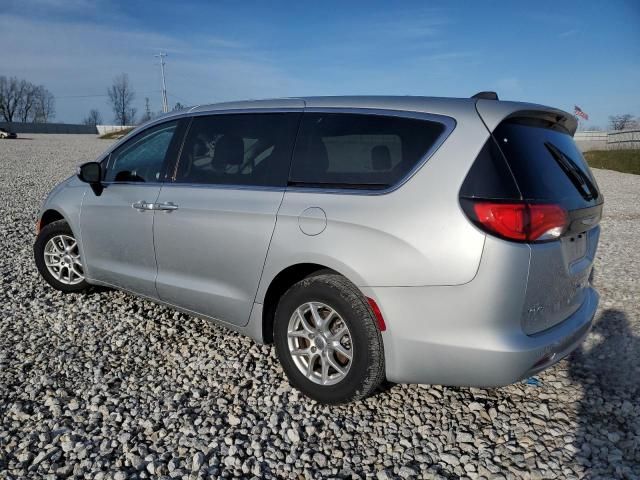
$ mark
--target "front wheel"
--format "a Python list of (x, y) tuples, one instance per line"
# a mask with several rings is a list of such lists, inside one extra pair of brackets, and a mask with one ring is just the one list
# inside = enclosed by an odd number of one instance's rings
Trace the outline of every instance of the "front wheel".
[(58, 290), (67, 293), (85, 291), (89, 286), (85, 279), (83, 260), (80, 255), (79, 247), (72, 231), (66, 221), (60, 220), (46, 225), (37, 236), (34, 246), (35, 263), (41, 275), (49, 285)]
[(295, 284), (281, 298), (276, 311), (274, 326), (274, 341), (278, 357), (291, 384), (308, 396), (322, 403), (335, 404), (361, 399), (373, 392), (384, 379), (384, 360), (382, 339), (372, 312), (365, 298), (357, 288), (342, 276), (332, 273), (327, 273), (309, 277)]

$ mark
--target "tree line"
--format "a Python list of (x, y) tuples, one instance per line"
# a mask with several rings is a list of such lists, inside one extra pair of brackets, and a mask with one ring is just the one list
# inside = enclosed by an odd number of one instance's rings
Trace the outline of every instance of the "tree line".
[(15, 77), (0, 76), (0, 113), (4, 121), (11, 122), (17, 121), (21, 122), (46, 123), (55, 117), (55, 99), (52, 93), (42, 85), (36, 85), (26, 80)]
[(622, 114), (620, 115), (609, 116), (609, 123), (610, 129), (616, 131), (628, 129), (640, 128), (640, 119), (636, 119), (633, 115), (629, 114)]
[[(49, 123), (55, 116), (55, 96), (42, 85), (35, 85), (27, 80), (16, 77), (9, 77), (2, 75), (0, 79), (0, 118), (6, 122), (39, 123)], [(107, 90), (108, 102), (114, 114), (114, 121), (120, 125), (135, 125), (137, 109), (133, 105), (136, 95), (129, 81), (128, 75), (124, 73), (114, 78), (112, 85)], [(98, 109), (92, 108), (83, 120), (85, 125), (97, 125), (103, 122), (102, 115)], [(145, 97), (145, 110), (140, 118), (140, 122), (145, 122), (163, 114), (151, 110), (149, 98)], [(185, 107), (178, 102), (173, 109), (178, 110)]]
[[(0, 76), (0, 113), (6, 122), (23, 122), (46, 123), (55, 117), (55, 96), (42, 85), (36, 85), (26, 80), (15, 77)], [(114, 121), (120, 125), (135, 125), (137, 110), (133, 105), (136, 95), (126, 73), (122, 73), (114, 78), (112, 85), (107, 90), (108, 102), (114, 114)], [(628, 129), (640, 128), (640, 119), (630, 114), (609, 115), (609, 129), (616, 131)], [(85, 125), (97, 125), (102, 123), (102, 116), (99, 110), (94, 108), (90, 110), (87, 116), (82, 120)], [(151, 111), (149, 98), (145, 96), (145, 109), (140, 118), (140, 124), (149, 121), (163, 113)], [(179, 102), (174, 105), (173, 110), (180, 110), (186, 107)], [(593, 130), (599, 130), (599, 127), (589, 126)]]
[(608, 117), (608, 124), (604, 129), (601, 125), (579, 124), (579, 130), (584, 131), (616, 131), (640, 129), (640, 117), (636, 117), (631, 114), (619, 114), (617, 115), (612, 115)]
[[(121, 126), (136, 124), (136, 118), (137, 110), (133, 105), (136, 95), (132, 86), (126, 73), (122, 73), (114, 78), (112, 85), (107, 90), (108, 102), (114, 114), (114, 121)], [(145, 97), (145, 108), (139, 120), (141, 124), (162, 114), (162, 112), (154, 112), (151, 110), (149, 97)], [(103, 121), (100, 112), (96, 109), (91, 109), (84, 121), (86, 125), (96, 125)], [(180, 110), (186, 107), (179, 102), (174, 105), (173, 110)]]

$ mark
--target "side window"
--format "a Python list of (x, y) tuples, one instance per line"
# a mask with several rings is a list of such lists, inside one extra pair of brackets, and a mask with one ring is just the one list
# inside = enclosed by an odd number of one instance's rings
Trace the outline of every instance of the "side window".
[(301, 113), (242, 113), (240, 114), (224, 114), (194, 117), (185, 141), (175, 177), (175, 182), (182, 183), (233, 185), (286, 186), (292, 151), (299, 120)]
[(142, 132), (118, 148), (110, 155), (105, 174), (105, 182), (156, 182), (161, 181), (161, 174), (163, 165), (178, 123), (176, 120), (155, 126)]
[(301, 129), (296, 145), (290, 179), (293, 184), (316, 186), (328, 186), (334, 188), (386, 188), (400, 181), (420, 160), (438, 139), (445, 129), (444, 125), (438, 122), (406, 118), (374, 115), (331, 113), (306, 113), (303, 118)]

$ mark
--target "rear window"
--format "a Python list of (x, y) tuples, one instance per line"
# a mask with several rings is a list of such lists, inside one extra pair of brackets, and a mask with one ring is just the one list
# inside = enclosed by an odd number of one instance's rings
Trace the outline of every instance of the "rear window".
[(300, 133), (297, 140), (290, 177), (290, 184), (337, 188), (364, 188), (383, 189), (392, 186), (401, 180), (424, 156), (436, 142), (445, 129), (444, 125), (438, 122), (387, 116), (334, 113), (306, 113), (303, 117)]
[(584, 208), (601, 203), (602, 199), (595, 180), (571, 135), (564, 129), (557, 127), (545, 127), (533, 121), (517, 119), (501, 123), (494, 132), (494, 137), (504, 155), (523, 198), (527, 200), (559, 203), (569, 210)]

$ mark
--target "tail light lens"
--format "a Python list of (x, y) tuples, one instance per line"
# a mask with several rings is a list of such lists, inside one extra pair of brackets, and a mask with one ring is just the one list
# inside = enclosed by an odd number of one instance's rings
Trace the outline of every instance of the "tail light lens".
[(509, 240), (528, 242), (537, 242), (553, 240), (559, 238), (566, 230), (568, 226), (568, 215), (564, 208), (555, 204), (533, 204), (525, 202), (503, 202), (467, 200), (462, 203), (466, 213), (474, 223), (487, 232)]

